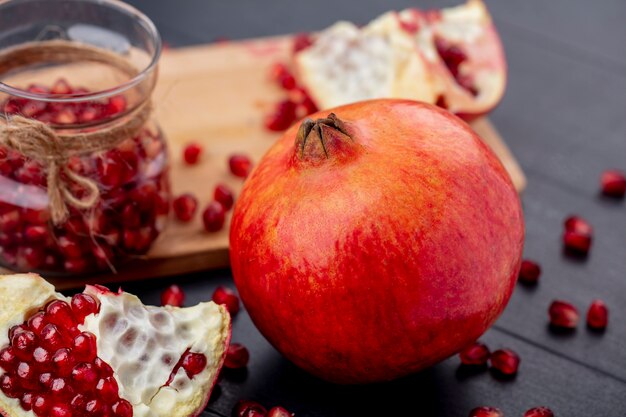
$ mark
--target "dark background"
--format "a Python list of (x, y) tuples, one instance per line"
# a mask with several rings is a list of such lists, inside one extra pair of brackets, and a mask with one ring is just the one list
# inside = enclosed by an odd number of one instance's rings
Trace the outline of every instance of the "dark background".
[[(332, 386), (310, 377), (283, 359), (257, 332), (244, 311), (234, 320), (233, 341), (244, 343), (252, 351), (247, 373), (225, 372), (204, 415), (229, 415), (235, 402), (241, 398), (258, 400), (267, 406), (283, 405), (300, 416), (465, 416), (475, 405), (499, 406), (507, 416), (521, 416), (525, 410), (537, 405), (548, 405), (559, 416), (626, 416), (626, 204), (601, 198), (598, 194), (599, 175), (605, 168), (626, 168), (626, 0), (555, 0), (495, 1), (487, 1), (503, 39), (509, 64), (509, 83), (506, 97), (490, 117), (526, 171), (529, 182), (523, 198), (527, 227), (526, 256), (540, 261), (544, 271), (539, 286), (530, 289), (519, 285), (504, 315), (482, 339), (493, 349), (509, 346), (520, 354), (522, 361), (518, 377), (505, 383), (484, 372), (471, 376), (459, 371), (457, 356), (421, 373), (392, 383), (363, 387)], [(198, 0), (176, 1), (135, 0), (131, 2), (155, 20), (165, 41), (174, 47), (207, 42), (220, 38), (238, 39), (321, 29), (341, 18), (364, 23), (387, 9), (417, 6), (426, 8), (457, 4), (449, 1), (329, 0), (304, 1), (288, 0)], [(547, 328), (547, 307), (556, 298), (573, 302), (584, 315), (593, 298), (604, 299), (611, 311), (610, 326), (604, 334), (592, 333), (582, 324), (572, 335), (556, 335)], [(209, 299), (218, 284), (233, 284), (228, 270), (124, 287), (139, 294), (147, 302), (158, 304), (160, 292), (173, 281), (183, 286), (188, 296), (188, 305)], [(587, 261), (575, 261), (563, 256), (561, 244), (562, 220), (572, 212), (586, 217), (596, 229), (592, 251)]]

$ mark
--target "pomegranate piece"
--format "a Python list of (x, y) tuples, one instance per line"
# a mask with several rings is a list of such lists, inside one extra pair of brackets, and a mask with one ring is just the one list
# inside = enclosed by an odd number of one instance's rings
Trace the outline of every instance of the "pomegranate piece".
[(515, 375), (518, 371), (520, 360), (519, 356), (513, 351), (509, 349), (501, 349), (491, 353), (490, 360), (492, 368), (499, 372), (503, 375), (507, 376), (511, 376)]
[(552, 302), (549, 308), (550, 325), (556, 328), (569, 329), (575, 329), (579, 320), (579, 313), (575, 306), (565, 301), (556, 300)]
[(293, 41), (293, 45), (292, 50), (294, 54), (299, 52), (307, 48), (313, 44), (313, 39), (311, 35), (307, 33), (299, 33), (294, 36)]
[(195, 196), (189, 193), (185, 193), (174, 199), (172, 205), (173, 210), (178, 220), (185, 222), (190, 221), (193, 217), (197, 209), (198, 201)]
[(288, 99), (279, 102), (268, 116), (266, 116), (265, 122), (265, 126), (268, 130), (275, 131), (283, 131), (290, 127), (297, 119), (297, 107), (296, 103)]
[(626, 194), (626, 175), (623, 171), (615, 170), (607, 170), (602, 174), (601, 179), (601, 190), (604, 195), (609, 197), (616, 198), (623, 198)]
[(265, 417), (268, 411), (260, 404), (256, 402), (248, 400), (240, 400), (235, 406), (233, 410), (232, 417)]
[(240, 154), (235, 154), (230, 157), (228, 162), (229, 164), (230, 172), (234, 175), (241, 178), (246, 178), (249, 174), (251, 170), (252, 166), (252, 162), (247, 156)]
[(524, 284), (533, 285), (537, 283), (541, 274), (541, 268), (539, 264), (531, 260), (524, 259), (521, 264), (518, 280)]
[(230, 210), (234, 203), (234, 196), (232, 190), (224, 184), (218, 184), (214, 191), (214, 197), (215, 201), (219, 202), (223, 206), (225, 210)]
[(554, 414), (549, 408), (545, 407), (536, 407), (526, 411), (524, 414), (524, 417), (554, 417)]
[(277, 406), (272, 408), (267, 412), (266, 417), (292, 417), (295, 415), (284, 408), (279, 406)]
[(240, 310), (239, 298), (236, 293), (232, 290), (228, 288), (223, 286), (217, 287), (212, 296), (212, 301), (217, 304), (224, 305), (230, 314), (233, 318)]
[(189, 143), (184, 147), (183, 154), (183, 159), (188, 165), (192, 165), (196, 164), (199, 160), (202, 153), (203, 149), (201, 145), (197, 143)]
[(469, 417), (504, 417), (504, 413), (500, 409), (493, 407), (485, 406), (477, 407), (470, 411)]
[(490, 356), (490, 352), (487, 346), (479, 342), (476, 342), (463, 350), (459, 354), (462, 365), (485, 366)]
[(168, 305), (178, 307), (182, 307), (185, 299), (185, 294), (183, 290), (177, 285), (172, 285), (165, 290), (161, 295), (161, 305), (163, 306)]
[(608, 309), (604, 302), (600, 300), (594, 300), (591, 304), (588, 310), (587, 315), (587, 325), (591, 328), (597, 330), (603, 330), (607, 327), (608, 323)]
[(224, 225), (225, 219), (225, 210), (221, 203), (213, 201), (206, 207), (202, 214), (202, 216), (204, 227), (207, 232), (216, 232), (222, 229)]
[(246, 367), (248, 363), (249, 359), (249, 353), (248, 349), (244, 346), (240, 344), (236, 343), (232, 343), (228, 348), (224, 363), (224, 367), (231, 369), (240, 369)]

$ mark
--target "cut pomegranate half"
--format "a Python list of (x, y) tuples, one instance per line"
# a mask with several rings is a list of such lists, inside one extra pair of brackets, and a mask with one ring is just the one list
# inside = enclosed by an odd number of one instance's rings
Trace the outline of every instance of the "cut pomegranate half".
[(210, 302), (187, 308), (144, 306), (136, 296), (121, 291), (114, 293), (101, 286), (87, 286), (84, 292), (69, 299), (54, 291), (53, 287), (39, 276), (32, 274), (0, 276), (0, 414), (9, 417), (32, 417), (31, 409), (36, 417), (63, 416), (159, 417), (164, 416), (181, 417), (196, 416), (204, 409), (223, 363), (230, 338), (230, 316), (224, 307)]

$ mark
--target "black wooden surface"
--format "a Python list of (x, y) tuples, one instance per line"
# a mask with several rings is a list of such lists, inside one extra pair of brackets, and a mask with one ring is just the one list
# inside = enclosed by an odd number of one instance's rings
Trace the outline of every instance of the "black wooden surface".
[[(518, 376), (513, 381), (501, 382), (485, 372), (470, 376), (459, 370), (456, 356), (417, 375), (387, 384), (362, 387), (331, 386), (303, 373), (280, 356), (255, 329), (244, 310), (234, 321), (232, 341), (244, 343), (251, 351), (252, 358), (246, 373), (225, 372), (204, 415), (229, 416), (234, 403), (241, 398), (257, 400), (268, 406), (281, 404), (301, 416), (464, 416), (476, 405), (494, 405), (504, 410), (507, 416), (521, 416), (524, 410), (537, 405), (550, 406), (558, 416), (626, 416), (626, 203), (605, 200), (597, 195), (599, 174), (609, 167), (626, 168), (626, 2), (622, 0), (528, 0), (488, 1), (504, 42), (509, 64), (509, 84), (506, 97), (491, 117), (526, 171), (529, 183), (523, 198), (527, 227), (526, 256), (538, 260), (545, 271), (537, 288), (518, 287), (509, 305), (497, 324), (482, 338), (491, 348), (509, 347), (521, 354), (522, 362)], [(131, 2), (153, 18), (165, 39), (172, 47), (208, 42), (220, 37), (236, 39), (320, 29), (342, 18), (362, 23), (387, 9), (411, 6), (438, 7), (456, 2), (393, 0), (326, 0), (306, 1), (284, 0), (195, 0), (173, 1), (135, 0)], [(592, 333), (582, 325), (573, 335), (556, 335), (547, 329), (547, 307), (554, 298), (570, 300), (584, 313), (593, 298), (603, 299), (612, 311), (609, 329), (603, 334)], [(590, 220), (596, 231), (591, 255), (583, 263), (563, 256), (560, 239), (563, 219), (570, 213), (579, 213)], [(218, 284), (233, 284), (228, 270), (172, 279), (186, 290), (189, 304), (208, 299)], [(149, 303), (158, 303), (160, 293), (169, 281), (125, 285)]]

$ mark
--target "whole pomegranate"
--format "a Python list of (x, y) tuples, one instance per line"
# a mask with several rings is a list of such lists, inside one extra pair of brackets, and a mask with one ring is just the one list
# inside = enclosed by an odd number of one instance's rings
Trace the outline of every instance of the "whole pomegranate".
[(435, 364), (472, 343), (492, 324), (504, 308), (512, 292), (519, 270), (524, 236), (523, 217), (518, 196), (501, 164), (468, 125), (449, 113), (425, 103), (386, 99), (356, 103), (316, 114), (289, 130), (267, 153), (246, 182), (234, 211), (230, 236), (232, 272), (241, 297), (255, 325), (276, 348), (297, 365), (326, 380), (341, 383), (363, 383), (393, 379)]

